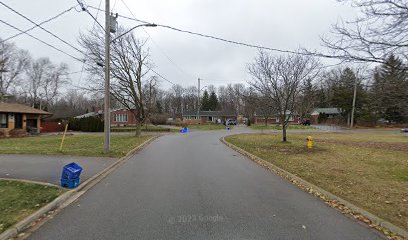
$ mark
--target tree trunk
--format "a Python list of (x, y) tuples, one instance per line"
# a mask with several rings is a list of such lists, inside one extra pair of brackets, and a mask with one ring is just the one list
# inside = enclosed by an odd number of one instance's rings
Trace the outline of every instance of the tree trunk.
[(136, 125), (136, 131), (135, 136), (139, 137), (141, 134), (141, 124), (139, 120)]
[(286, 128), (287, 128), (286, 124), (281, 125), (283, 126), (283, 131), (282, 129), (283, 133), (282, 131), (283, 135), (283, 142), (286, 142), (287, 141)]

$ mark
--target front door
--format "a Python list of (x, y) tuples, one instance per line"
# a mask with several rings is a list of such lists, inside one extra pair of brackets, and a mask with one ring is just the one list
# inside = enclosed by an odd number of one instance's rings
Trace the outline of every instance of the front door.
[(17, 129), (21, 129), (22, 127), (22, 114), (16, 114), (14, 115), (15, 121), (15, 128)]

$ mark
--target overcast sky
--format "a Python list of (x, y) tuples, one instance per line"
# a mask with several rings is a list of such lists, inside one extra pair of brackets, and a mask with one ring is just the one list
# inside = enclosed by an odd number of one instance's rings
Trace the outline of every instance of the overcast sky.
[[(356, 14), (355, 9), (334, 0), (207, 0), (200, 1), (186, 0), (171, 1), (167, 0), (141, 0), (135, 1), (123, 0), (138, 19), (225, 38), (232, 40), (287, 50), (296, 50), (299, 46), (324, 51), (321, 47), (320, 36), (329, 33), (330, 26), (341, 18), (352, 19)], [(149, 45), (152, 59), (156, 66), (155, 70), (173, 82), (184, 86), (196, 85), (198, 76), (203, 79), (203, 85), (224, 85), (228, 83), (244, 83), (251, 78), (247, 73), (246, 64), (252, 61), (257, 53), (256, 49), (243, 47), (160, 28), (138, 28), (133, 33), (140, 38), (151, 38)], [(76, 0), (0, 0), (38, 23), (59, 13), (77, 4)], [(79, 48), (77, 38), (80, 32), (92, 28), (94, 20), (84, 12), (72, 10), (59, 18), (42, 26)], [(27, 49), (35, 58), (48, 57), (54, 62), (65, 62), (69, 64), (70, 72), (80, 71), (83, 64), (27, 36), (22, 35), (12, 40), (20, 48)], [(29, 28), (33, 24), (0, 5), (0, 18), (21, 29)], [(40, 29), (35, 29), (29, 33), (80, 58), (79, 53)], [(132, 16), (121, 0), (111, 0), (112, 11), (127, 16)], [(0, 38), (5, 38), (16, 33), (16, 31), (0, 23)], [(86, 85), (86, 77), (79, 74), (70, 75), (74, 85)], [(130, 27), (137, 23), (119, 17), (120, 24)], [(98, 7), (100, 0), (85, 0), (85, 4)], [(104, 24), (104, 12), (99, 12), (98, 20)], [(170, 84), (162, 81), (161, 88), (169, 88)], [(95, 17), (98, 11), (89, 9)], [(103, 0), (100, 8), (105, 8)]]

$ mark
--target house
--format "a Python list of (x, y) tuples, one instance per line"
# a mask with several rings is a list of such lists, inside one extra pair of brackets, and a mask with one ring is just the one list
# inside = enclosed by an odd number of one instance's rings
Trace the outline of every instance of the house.
[(136, 125), (137, 123), (137, 121), (132, 111), (127, 109), (118, 109), (116, 110), (112, 110), (111, 113), (111, 125), (120, 126), (129, 126)]
[[(257, 124), (279, 124), (280, 122), (280, 120), (276, 113), (264, 113), (260, 112), (262, 113), (255, 113), (254, 116), (254, 123)], [(295, 124), (299, 124), (301, 121), (300, 117), (296, 114), (292, 114), (289, 118), (289, 123)], [(288, 111), (285, 113), (288, 115), (292, 112)]]
[(190, 124), (205, 123), (224, 123), (227, 119), (236, 120), (235, 114), (223, 112), (221, 111), (202, 111), (196, 112), (198, 111), (194, 111), (192, 112), (183, 112), (182, 117), (183, 124), (184, 123)]
[[(129, 126), (136, 125), (137, 121), (132, 111), (124, 108), (122, 109), (111, 110), (111, 125), (114, 126)], [(100, 110), (99, 111), (86, 113), (85, 114), (74, 117), (74, 118), (78, 119), (90, 117), (98, 117), (103, 118), (103, 112), (104, 111)]]
[(28, 131), (33, 131), (39, 133), (41, 128), (41, 119), (47, 116), (51, 116), (53, 114), (39, 109), (36, 109), (22, 104), (12, 103), (4, 103), (0, 102), (0, 136), (20, 135), (24, 135)]
[[(312, 124), (323, 123), (338, 124), (339, 120), (339, 118), (341, 115), (341, 110), (337, 108), (317, 108), (313, 110), (311, 114), (311, 119), (310, 119)], [(320, 114), (324, 114), (324, 119), (319, 119)]]

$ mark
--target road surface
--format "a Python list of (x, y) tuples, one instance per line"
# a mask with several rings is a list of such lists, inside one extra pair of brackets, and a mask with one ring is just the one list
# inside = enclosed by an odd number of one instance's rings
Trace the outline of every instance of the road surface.
[(295, 186), (259, 166), (222, 144), (219, 140), (227, 131), (212, 131), (210, 132), (193, 132), (184, 135), (180, 134), (167, 135), (157, 139), (86, 193), (77, 201), (62, 211), (30, 236), (30, 239), (44, 240), (49, 239), (201, 239), (338, 239), (344, 240), (351, 239), (383, 239), (378, 233), (327, 206), (320, 200), (300, 190)]

